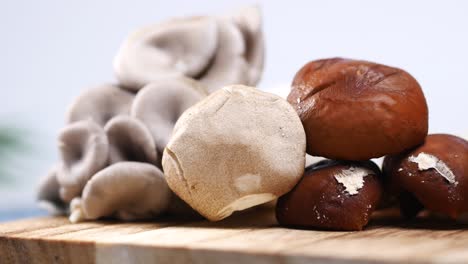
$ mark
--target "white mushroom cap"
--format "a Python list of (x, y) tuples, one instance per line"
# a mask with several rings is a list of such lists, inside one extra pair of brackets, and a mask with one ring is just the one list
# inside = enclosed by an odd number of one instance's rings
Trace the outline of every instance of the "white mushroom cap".
[(240, 84), (255, 85), (258, 81), (263, 70), (264, 46), (260, 10), (256, 7), (251, 7), (227, 16), (211, 17), (195, 17), (171, 20), (167, 22), (143, 28), (132, 34), (121, 47), (114, 61), (115, 74), (122, 85), (137, 91), (147, 84), (165, 77), (184, 76), (199, 80), (207, 86), (209, 91), (213, 91), (230, 84)]
[(109, 144), (109, 163), (111, 164), (123, 161), (133, 161), (144, 162), (156, 165), (158, 162), (158, 156), (153, 138), (147, 127), (140, 121), (129, 116), (116, 116), (108, 122), (104, 128), (108, 138)]
[(46, 176), (42, 178), (39, 184), (37, 194), (37, 199), (39, 207), (43, 208), (53, 215), (63, 215), (66, 211), (66, 207), (65, 203), (61, 200), (59, 192), (60, 186), (57, 179), (57, 173), (60, 165), (56, 165), (51, 168)]
[(79, 121), (91, 119), (100, 125), (103, 126), (113, 117), (117, 115), (128, 115), (134, 94), (115, 85), (109, 84), (106, 84), (97, 86), (87, 90), (75, 99), (69, 108), (66, 117), (66, 122), (71, 123)]
[(96, 219), (107, 216), (115, 216), (120, 219), (125, 220), (134, 220), (154, 217), (159, 215), (167, 209), (171, 198), (171, 192), (167, 185), (162, 172), (155, 166), (148, 164), (136, 162), (121, 162), (112, 165), (97, 173), (86, 185), (79, 205), (74, 205), (72, 209), (72, 215), (74, 216), (71, 220), (75, 222), (86, 219)]
[(141, 120), (149, 129), (155, 141), (156, 147), (159, 153), (162, 153), (171, 135), (174, 125), (181, 114), (188, 108), (193, 105), (206, 96), (206, 92), (197, 82), (187, 78), (181, 77), (169, 78), (161, 79), (146, 86), (138, 93), (134, 100), (131, 111), (131, 116)]
[(168, 184), (177, 195), (206, 218), (215, 221), (227, 217), (234, 211), (241, 210), (273, 200), (291, 190), (302, 176), (304, 171), (306, 141), (303, 126), (297, 114), (287, 101), (275, 95), (263, 92), (247, 86), (232, 85), (215, 92), (184, 112), (174, 127), (173, 135), (164, 152), (162, 162)]
[(58, 138), (59, 150), (62, 161), (62, 165), (57, 174), (57, 178), (60, 185), (60, 196), (65, 202), (69, 202), (75, 197), (79, 196), (86, 183), (95, 173), (103, 168), (107, 165), (109, 154), (109, 144), (105, 132), (98, 124), (91, 120), (85, 120), (70, 124), (61, 131)]
[(130, 35), (121, 47), (114, 61), (114, 70), (119, 81), (125, 86), (132, 89), (137, 90), (149, 83), (158, 80), (162, 77), (175, 76), (197, 76), (208, 66), (215, 52), (217, 45), (217, 27), (216, 22), (213, 18), (207, 17), (193, 17), (185, 19), (174, 19), (167, 22), (146, 27), (139, 30)]

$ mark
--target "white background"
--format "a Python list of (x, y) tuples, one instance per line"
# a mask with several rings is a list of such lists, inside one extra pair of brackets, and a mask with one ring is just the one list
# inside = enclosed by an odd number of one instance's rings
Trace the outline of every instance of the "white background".
[(127, 34), (136, 28), (175, 16), (222, 13), (247, 4), (258, 3), (263, 9), (267, 51), (266, 67), (263, 79), (259, 85), (261, 89), (287, 94), (288, 86), (295, 72), (307, 61), (325, 57), (340, 56), (369, 60), (403, 68), (413, 74), (423, 87), (430, 109), (430, 132), (468, 133), (468, 1), (300, 1), (182, 1), (178, 0), (150, 1), (84, 1), (20, 0), (10, 1), (0, 0), (0, 123), (17, 125), (28, 130), (27, 139), (35, 144), (32, 152), (19, 155), (10, 165), (16, 176), (16, 182), (0, 188), (0, 210), (15, 207), (31, 206), (33, 201), (33, 189), (38, 179), (56, 159), (55, 136), (63, 124), (63, 113), (70, 102), (83, 88), (114, 80), (111, 64), (118, 47)]

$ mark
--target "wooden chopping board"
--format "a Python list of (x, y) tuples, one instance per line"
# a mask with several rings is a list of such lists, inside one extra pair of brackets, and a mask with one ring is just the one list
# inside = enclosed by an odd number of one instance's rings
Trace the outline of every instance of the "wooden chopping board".
[(129, 263), (280, 263), (400, 263), (404, 262), (425, 263), (468, 263), (468, 227), (447, 222), (420, 220), (410, 223), (404, 223), (400, 220), (377, 216), (364, 232), (343, 232), (296, 230), (279, 227), (270, 208), (262, 208), (238, 214), (221, 222), (213, 223), (201, 220), (191, 222), (183, 221), (160, 220), (155, 222), (126, 223), (105, 221), (70, 224), (66, 218), (56, 217), (35, 218), (0, 224), (0, 263)]

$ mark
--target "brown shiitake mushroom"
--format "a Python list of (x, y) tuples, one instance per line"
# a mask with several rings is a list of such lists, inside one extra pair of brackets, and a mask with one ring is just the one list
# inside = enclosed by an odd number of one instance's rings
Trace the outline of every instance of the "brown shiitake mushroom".
[(202, 215), (212, 221), (221, 220), (234, 212), (268, 202), (289, 191), (303, 174), (305, 158), (305, 137), (304, 130), (298, 117), (293, 108), (283, 99), (278, 96), (240, 85), (227, 86), (215, 92), (184, 112), (176, 124), (173, 135), (165, 149), (162, 163), (169, 186), (177, 195)]
[(307, 167), (303, 177), (291, 191), (278, 199), (276, 210), (277, 221), (282, 225), (290, 227), (338, 230), (361, 230), (369, 221), (372, 212), (377, 208), (382, 192), (382, 187), (380, 181), (380, 169), (372, 162), (355, 162), (324, 160)]
[(57, 173), (57, 179), (60, 185), (60, 196), (65, 202), (69, 202), (75, 197), (80, 196), (82, 190), (88, 180), (97, 172), (103, 168), (108, 164), (109, 150), (109, 145), (107, 137), (102, 127), (90, 119), (72, 123), (65, 127), (59, 134), (58, 142), (59, 146), (59, 152), (61, 157), (62, 163)]
[(188, 108), (196, 103), (207, 95), (206, 91), (197, 81), (182, 77), (174, 77), (161, 79), (145, 86), (136, 96), (131, 109), (131, 116), (142, 121), (149, 129), (155, 142), (158, 152), (162, 158), (162, 153), (171, 135), (174, 125), (181, 114)]
[(102, 127), (113, 117), (117, 115), (128, 115), (130, 111), (130, 107), (134, 98), (134, 94), (115, 85), (109, 84), (106, 84), (97, 86), (87, 90), (75, 99), (69, 108), (66, 117), (66, 121), (68, 124), (79, 121), (91, 119)]
[(422, 145), (410, 151), (397, 155), (390, 155), (385, 158), (383, 169), (385, 178), (393, 193), (397, 192), (410, 193), (401, 199), (402, 206), (402, 211), (406, 216), (411, 217), (416, 215), (418, 211), (424, 208), (436, 213), (444, 214), (455, 219), (459, 216), (468, 212), (468, 141), (452, 135), (444, 134), (433, 134), (428, 136)]
[(162, 172), (156, 167), (149, 164), (137, 162), (119, 162), (108, 167), (99, 172), (88, 181), (83, 191), (82, 198), (74, 200), (71, 205), (71, 209), (70, 222), (76, 222), (97, 219), (103, 217), (114, 216), (119, 219), (129, 221), (141, 219), (151, 218), (159, 215), (168, 208), (172, 193), (167, 185)]
[(298, 72), (294, 78), (288, 100), (294, 107), (302, 120), (307, 136), (307, 152), (312, 155), (321, 156), (333, 159), (354, 160), (366, 160), (383, 156), (389, 154), (396, 154), (409, 149), (423, 143), (428, 131), (428, 110), (424, 95), (419, 84), (410, 74), (400, 69), (365, 61), (337, 58), (309, 62)]

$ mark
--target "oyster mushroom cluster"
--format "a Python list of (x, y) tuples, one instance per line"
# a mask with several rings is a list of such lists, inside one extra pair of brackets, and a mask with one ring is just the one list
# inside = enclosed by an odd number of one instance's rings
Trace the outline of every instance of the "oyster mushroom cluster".
[(118, 84), (104, 84), (86, 90), (73, 101), (66, 114), (66, 126), (59, 132), (58, 139), (59, 160), (39, 184), (38, 197), (39, 204), (53, 214), (69, 214), (72, 222), (96, 219), (103, 217), (113, 217), (123, 220), (132, 220), (155, 217), (164, 213), (183, 213), (192, 210), (169, 189), (161, 164), (162, 154), (171, 137), (175, 123), (184, 111), (214, 91), (226, 85), (235, 84), (255, 85), (259, 81), (263, 68), (264, 50), (260, 11), (255, 6), (222, 16), (206, 16), (175, 19), (137, 30), (124, 41), (114, 60), (114, 68)]
[(162, 23), (142, 28), (130, 35), (122, 45), (114, 61), (114, 68), (117, 78), (122, 85), (131, 90), (137, 91), (151, 82), (170, 76), (185, 76), (200, 81), (211, 92), (226, 85), (235, 84), (255, 85), (259, 81), (263, 69), (264, 55), (264, 44), (261, 23), (261, 16), (257, 7), (250, 7), (231, 14), (220, 16), (210, 16), (175, 19)]

